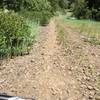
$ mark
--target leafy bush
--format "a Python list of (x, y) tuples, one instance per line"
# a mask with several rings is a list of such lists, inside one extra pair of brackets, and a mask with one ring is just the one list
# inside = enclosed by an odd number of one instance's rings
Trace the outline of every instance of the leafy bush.
[(2, 8), (5, 8), (10, 10), (19, 11), (22, 5), (23, 0), (0, 0), (1, 2)]
[(47, 0), (9, 0), (11, 1), (7, 0), (3, 0), (3, 4), (4, 8), (11, 10), (13, 10), (17, 12), (18, 12), (25, 17), (29, 18), (30, 20), (30, 17), (33, 21), (33, 19), (37, 21), (37, 18), (39, 22), (40, 20), (40, 24), (44, 24), (48, 23), (49, 20), (52, 14), (51, 13), (51, 6), (49, 1)]
[(75, 0), (74, 4), (72, 5), (74, 5), (72, 9), (73, 9), (73, 14), (76, 18), (81, 19), (90, 19), (100, 21), (100, 7), (99, 9), (100, 5), (99, 7), (100, 3), (100, 0)]
[(100, 7), (99, 9), (95, 9), (93, 7), (91, 13), (92, 11), (92, 18), (95, 20), (100, 21)]
[(44, 25), (48, 24), (50, 19), (52, 15), (51, 13), (47, 11), (43, 11), (39, 12), (34, 11), (33, 14), (35, 15), (33, 16), (36, 21), (40, 23), (40, 25)]
[(76, 18), (81, 19), (85, 19), (90, 17), (91, 13), (88, 8), (87, 6), (87, 2), (86, 4), (85, 0), (81, 1), (78, 1), (75, 3), (73, 13)]
[(3, 4), (1, 5), (7, 9), (17, 11), (21, 11), (19, 10), (25, 9), (29, 11), (35, 11), (48, 10), (50, 9), (50, 2), (49, 4), (48, 0), (2, 0), (1, 4)]
[(29, 15), (30, 18), (30, 16), (29, 12), (31, 12), (31, 17), (32, 15), (31, 19), (32, 18), (36, 21), (40, 22), (41, 25), (44, 25), (48, 23), (50, 18), (51, 18), (52, 14), (51, 13), (51, 7), (50, 2), (47, 1), (49, 0), (27, 0), (24, 2), (24, 6), (26, 6), (23, 8), (27, 9), (27, 11)]
[(12, 12), (4, 13), (3, 11), (1, 12), (0, 13), (0, 57), (3, 58), (1, 57), (6, 57), (10, 56), (11, 57), (17, 55), (21, 55), (22, 53), (26, 53), (28, 51), (28, 47), (30, 42), (30, 32), (29, 28), (24, 21), (23, 18), (16, 14), (17, 13)]
[(49, 23), (50, 18), (53, 16), (51, 12), (49, 11), (30, 11), (30, 12), (26, 10), (23, 10), (18, 13), (26, 19), (37, 22), (41, 25), (45, 25)]
[(50, 11), (51, 7), (50, 2), (49, 4), (48, 0), (24, 0), (23, 4), (23, 8), (28, 10), (29, 11), (37, 11), (46, 10)]

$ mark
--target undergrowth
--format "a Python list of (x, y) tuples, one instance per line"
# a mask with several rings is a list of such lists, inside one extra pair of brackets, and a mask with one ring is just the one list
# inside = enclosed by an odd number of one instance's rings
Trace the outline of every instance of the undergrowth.
[(10, 58), (8, 57), (12, 58), (14, 56), (23, 55), (29, 53), (31, 46), (35, 38), (36, 32), (37, 34), (38, 25), (35, 23), (27, 20), (26, 22), (25, 19), (21, 16), (18, 14), (11, 11), (4, 13), (6, 12), (0, 11), (0, 59), (6, 58)]

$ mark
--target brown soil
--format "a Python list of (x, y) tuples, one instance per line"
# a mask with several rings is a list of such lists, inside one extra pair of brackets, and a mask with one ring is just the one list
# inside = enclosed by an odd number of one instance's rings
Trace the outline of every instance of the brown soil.
[[(84, 75), (82, 71), (83, 71), (84, 67), (89, 66), (95, 65), (96, 66), (98, 70), (96, 74), (100, 74), (99, 72), (100, 68), (100, 46), (92, 46), (89, 44), (82, 42), (83, 41), (80, 36), (77, 32), (72, 32), (74, 31), (70, 28), (64, 26), (67, 34), (67, 43), (68, 47), (65, 51), (59, 43), (57, 38), (58, 34), (57, 35), (55, 22), (56, 21), (52, 20), (49, 25), (40, 29), (41, 31), (37, 40), (30, 54), (22, 57), (17, 57), (6, 62), (0, 66), (0, 91), (6, 92), (7, 93), (11, 95), (35, 97), (38, 100), (88, 100), (89, 95), (90, 97), (89, 92), (91, 92), (86, 89), (89, 88), (90, 91), (93, 87), (94, 86), (89, 85), (87, 85), (92, 87), (83, 87), (92, 82), (85, 82), (88, 84), (85, 85), (81, 82), (84, 82), (87, 80), (82, 81), (84, 77), (85, 78), (87, 78), (86, 76), (82, 76)], [(80, 66), (81, 68), (78, 67)]]

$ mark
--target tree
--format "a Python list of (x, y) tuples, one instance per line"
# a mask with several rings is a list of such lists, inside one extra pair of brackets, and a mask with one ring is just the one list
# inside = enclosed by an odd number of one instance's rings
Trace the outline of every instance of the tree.
[(99, 8), (100, 6), (100, 0), (86, 0), (88, 3), (89, 8)]
[(91, 11), (91, 12), (92, 17), (91, 15), (92, 19), (99, 20), (100, 20), (100, 0), (87, 0), (87, 2), (88, 6)]

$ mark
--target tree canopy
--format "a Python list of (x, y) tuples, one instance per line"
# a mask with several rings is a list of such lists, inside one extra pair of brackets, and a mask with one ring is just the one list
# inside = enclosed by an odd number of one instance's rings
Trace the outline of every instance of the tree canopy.
[(46, 12), (48, 11), (52, 13), (52, 14), (57, 11), (62, 11), (66, 9), (72, 9), (73, 15), (77, 18), (81, 19), (82, 18), (88, 18), (98, 20), (100, 20), (100, 0), (0, 0), (0, 6), (1, 8), (5, 8), (16, 11), (17, 12), (23, 9), (25, 9), (29, 11), (46, 11)]

